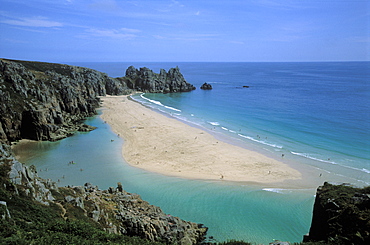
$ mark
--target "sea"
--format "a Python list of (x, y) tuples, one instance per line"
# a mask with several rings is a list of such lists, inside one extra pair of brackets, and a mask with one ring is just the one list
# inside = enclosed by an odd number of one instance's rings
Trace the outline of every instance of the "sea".
[[(123, 77), (128, 66), (147, 67), (158, 73), (161, 68), (167, 69), (178, 66), (185, 79), (198, 89), (191, 92), (162, 94), (140, 93), (133, 95), (132, 99), (158, 112), (207, 131), (226, 142), (253, 150), (274, 158), (312, 168), (322, 175), (322, 182), (337, 178), (355, 186), (370, 186), (370, 62), (263, 62), (259, 63), (249, 62), (164, 62), (83, 62), (66, 64), (88, 67), (106, 73), (112, 77)], [(145, 201), (161, 207), (164, 212), (209, 227), (208, 238), (213, 241), (224, 241), (232, 239), (243, 240), (260, 244), (267, 244), (275, 240), (295, 242), (301, 242), (304, 234), (309, 232), (316, 187), (302, 188), (295, 186), (284, 188), (233, 182), (182, 179), (148, 172), (128, 165), (121, 155), (123, 140), (113, 133), (108, 125), (98, 116), (87, 119), (86, 123), (99, 128), (89, 133), (78, 133), (71, 137), (57, 142), (32, 142), (20, 144), (14, 148), (21, 162), (38, 167), (40, 177), (53, 179), (61, 186), (82, 184), (89, 182), (104, 189), (121, 182), (127, 191), (140, 194)], [(200, 86), (206, 82), (212, 85), (213, 90), (201, 90)]]

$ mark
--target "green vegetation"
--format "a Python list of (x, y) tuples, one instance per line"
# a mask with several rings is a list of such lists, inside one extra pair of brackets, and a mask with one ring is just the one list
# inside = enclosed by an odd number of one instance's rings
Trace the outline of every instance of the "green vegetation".
[[(111, 234), (105, 231), (102, 226), (86, 216), (82, 209), (68, 204), (63, 206), (53, 203), (49, 205), (44, 205), (35, 201), (26, 195), (21, 186), (14, 186), (7, 177), (7, 174), (10, 169), (10, 165), (5, 163), (0, 165), (0, 201), (6, 201), (11, 217), (0, 218), (0, 244), (15, 244), (19, 245), (28, 244), (48, 245), (59, 244), (77, 244), (81, 245), (88, 244), (101, 244), (150, 245), (148, 244), (158, 245), (165, 244), (158, 242), (154, 242), (137, 237), (132, 237), (116, 234)], [(73, 195), (73, 192), (67, 188), (59, 188), (59, 191), (53, 191), (53, 196), (60, 201), (67, 195)], [(252, 245), (255, 243), (233, 240), (228, 240), (230, 241), (217, 243), (219, 245)], [(7, 208), (3, 205), (0, 205), (0, 214), (4, 214)], [(322, 245), (325, 243), (305, 243), (305, 245)]]
[[(18, 187), (19, 195), (14, 193), (15, 187), (10, 183), (6, 177), (7, 170), (9, 170), (9, 165), (3, 163), (0, 167), (0, 200), (6, 202), (11, 218), (6, 217), (3, 220), (0, 216), (0, 244), (48, 244), (108, 244), (145, 244), (155, 244), (159, 245), (163, 243), (156, 243), (136, 237), (131, 237), (115, 234), (110, 234), (104, 231), (100, 225), (84, 215), (81, 209), (74, 207), (68, 208), (68, 218), (62, 216), (62, 207), (55, 204), (50, 204), (50, 206), (44, 205), (33, 200), (25, 195)], [(1, 215), (5, 210), (5, 206), (1, 205)]]
[[(165, 244), (158, 242), (153, 242), (137, 237), (131, 237), (115, 234), (110, 234), (104, 230), (100, 225), (84, 215), (82, 209), (73, 206), (67, 207), (67, 210), (62, 210), (62, 207), (55, 204), (44, 205), (33, 200), (24, 194), (18, 185), (19, 196), (14, 193), (15, 187), (6, 177), (6, 174), (9, 169), (9, 165), (3, 163), (0, 167), (0, 200), (6, 202), (11, 218), (0, 219), (0, 244), (5, 244), (9, 245), (14, 244), (20, 245), (27, 244), (47, 245), (60, 244), (77, 244), (81, 245), (88, 244), (103, 244), (150, 245), (148, 244), (158, 245)], [(230, 241), (218, 243), (220, 245), (252, 245), (252, 243), (242, 241), (230, 240)], [(60, 199), (65, 195), (71, 194), (67, 188), (60, 188), (60, 192), (53, 193), (56, 198)], [(310, 243), (307, 245), (323, 245), (320, 243)], [(3, 213), (5, 206), (1, 205), (1, 213)], [(63, 211), (67, 211), (67, 215), (62, 215)]]

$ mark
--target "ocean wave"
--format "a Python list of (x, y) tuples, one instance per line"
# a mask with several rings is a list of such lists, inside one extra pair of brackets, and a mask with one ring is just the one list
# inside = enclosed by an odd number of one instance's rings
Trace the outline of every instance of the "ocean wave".
[(335, 162), (328, 159), (329, 160), (326, 160), (310, 156), (308, 153), (300, 153), (291, 151), (291, 154), (300, 156), (313, 160), (323, 162), (330, 163), (335, 165), (339, 163), (337, 163)]
[(228, 131), (232, 133), (236, 133), (236, 131), (229, 129), (225, 127), (221, 126), (221, 130), (222, 129), (226, 131)]
[(165, 108), (176, 111), (181, 112), (181, 110), (179, 109), (177, 109), (173, 107), (168, 106), (164, 106)]
[(207, 122), (210, 124), (214, 126), (218, 126), (221, 125), (217, 122)]
[(291, 154), (296, 155), (307, 158), (313, 160), (321, 162), (329, 163), (335, 165), (340, 165), (342, 167), (350, 169), (367, 173), (370, 173), (370, 170), (365, 168), (358, 168), (345, 165), (341, 164), (339, 164), (336, 162), (332, 161), (328, 159), (326, 160), (315, 157), (310, 156), (308, 153), (300, 153), (291, 151)]
[(176, 108), (164, 105), (159, 101), (154, 100), (144, 97), (145, 92), (144, 94), (143, 92), (140, 96), (141, 98), (150, 102), (151, 103), (164, 107), (168, 109), (173, 110), (179, 112), (181, 112), (181, 110)]
[(140, 97), (143, 99), (155, 104), (162, 106), (164, 106), (160, 101), (152, 100), (143, 96), (144, 94), (145, 93), (141, 94), (140, 93)]
[(363, 168), (362, 167), (362, 171), (366, 173), (370, 173), (370, 170)]
[(263, 188), (262, 190), (270, 192), (279, 193), (277, 194), (291, 193), (292, 191), (288, 189), (274, 188)]
[(256, 139), (252, 137), (241, 134), (238, 134), (239, 136), (250, 140), (256, 142), (266, 145), (276, 148), (281, 149), (284, 147), (276, 144), (269, 143), (265, 141)]

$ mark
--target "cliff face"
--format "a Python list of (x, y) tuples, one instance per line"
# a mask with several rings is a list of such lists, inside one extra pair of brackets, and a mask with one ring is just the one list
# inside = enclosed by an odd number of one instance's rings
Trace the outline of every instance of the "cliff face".
[(354, 244), (358, 245), (363, 244), (370, 244), (370, 187), (361, 189), (352, 187), (347, 185), (333, 185), (325, 182), (324, 185), (318, 188), (315, 199), (312, 222), (309, 234), (304, 237), (304, 242), (315, 241), (323, 241), (332, 244)]
[[(202, 240), (207, 229), (195, 223), (184, 221), (176, 217), (164, 214), (159, 207), (153, 206), (142, 200), (138, 195), (125, 192), (121, 186), (104, 191), (100, 190), (96, 187), (88, 184), (83, 187), (72, 187), (60, 188), (52, 181), (39, 178), (35, 167), (26, 167), (15, 159), (11, 151), (10, 142), (21, 139), (46, 140), (58, 140), (66, 137), (78, 130), (87, 131), (93, 128), (81, 123), (86, 117), (94, 115), (99, 104), (98, 96), (128, 94), (134, 89), (142, 91), (163, 92), (162, 86), (172, 92), (189, 91), (185, 86), (191, 86), (186, 83), (178, 69), (174, 69), (167, 73), (161, 70), (161, 76), (154, 75), (156, 84), (163, 84), (152, 87), (152, 72), (144, 72), (146, 81), (141, 81), (142, 75), (139, 71), (138, 77), (109, 78), (106, 74), (87, 68), (56, 64), (24, 61), (13, 61), (0, 59), (0, 181), (0, 219), (12, 219), (12, 208), (3, 200), (13, 200), (12, 197), (23, 196), (47, 206), (51, 205), (59, 207), (61, 216), (66, 219), (73, 216), (69, 210), (78, 210), (109, 232), (119, 234), (142, 237), (151, 241), (163, 241), (167, 243), (195, 244)], [(130, 82), (134, 78), (135, 85)], [(133, 67), (127, 70), (135, 70)]]
[(89, 116), (96, 114), (96, 109), (99, 105), (99, 101), (98, 96), (102, 96), (108, 94), (124, 94), (130, 91), (125, 84), (116, 79), (112, 79), (105, 74), (86, 68), (55, 64), (32, 62), (14, 62), (0, 59), (0, 140), (11, 141), (23, 138), (38, 140), (57, 140), (68, 136), (75, 131), (89, 129), (78, 122)]
[(157, 93), (184, 92), (188, 92), (196, 89), (194, 86), (186, 82), (178, 67), (172, 68), (167, 72), (163, 69), (161, 69), (159, 74), (155, 73), (151, 70), (145, 67), (138, 70), (131, 65), (126, 71), (126, 77), (128, 86), (133, 89), (144, 92)]
[(80, 123), (83, 119), (96, 113), (96, 109), (99, 105), (98, 96), (128, 94), (134, 90), (146, 92), (184, 92), (194, 90), (194, 86), (186, 82), (178, 68), (171, 68), (168, 73), (162, 69), (159, 75), (147, 68), (142, 68), (138, 70), (131, 66), (126, 70), (126, 77), (118, 78), (112, 78), (103, 73), (91, 69), (67, 65), (39, 62), (0, 60), (0, 140), (13, 141), (23, 138), (38, 140), (58, 140), (66, 137), (78, 130), (86, 131), (90, 128)]

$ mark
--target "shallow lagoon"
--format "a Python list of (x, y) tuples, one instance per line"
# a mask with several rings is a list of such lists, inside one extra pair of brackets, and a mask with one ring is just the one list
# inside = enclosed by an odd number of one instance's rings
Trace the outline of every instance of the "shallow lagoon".
[[(87, 124), (99, 127), (90, 133), (79, 133), (66, 139), (56, 142), (32, 142), (20, 144), (14, 148), (16, 155), (20, 156), (20, 160), (28, 165), (34, 164), (37, 168), (40, 176), (44, 178), (50, 178), (57, 182), (59, 186), (74, 185), (82, 185), (87, 182), (97, 185), (103, 190), (111, 186), (116, 186), (117, 182), (121, 182), (127, 191), (140, 194), (144, 200), (161, 207), (163, 211), (186, 220), (205, 224), (209, 229), (208, 236), (212, 236), (218, 241), (223, 241), (229, 239), (242, 239), (248, 241), (267, 244), (275, 239), (294, 242), (302, 241), (302, 236), (308, 232), (310, 224), (315, 190), (311, 189), (304, 190), (272, 189), (238, 183), (233, 183), (218, 181), (189, 180), (165, 176), (148, 172), (128, 165), (122, 157), (121, 152), (123, 140), (111, 131), (109, 125), (105, 123), (98, 116), (87, 120)], [(76, 164), (69, 164), (72, 160)]]

